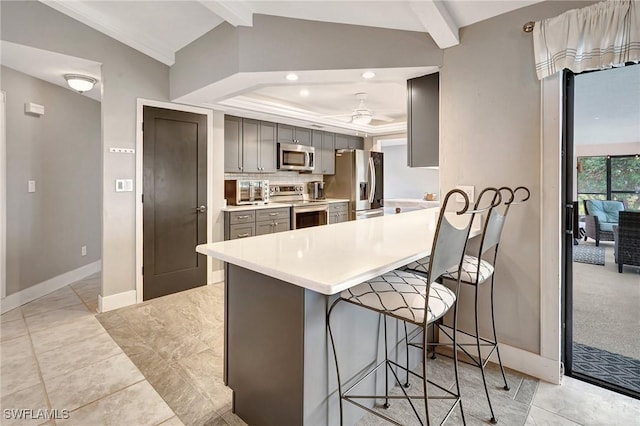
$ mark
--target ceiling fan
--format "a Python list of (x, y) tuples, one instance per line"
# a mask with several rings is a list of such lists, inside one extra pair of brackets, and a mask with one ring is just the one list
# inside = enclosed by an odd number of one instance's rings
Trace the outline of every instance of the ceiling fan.
[(373, 120), (378, 120), (388, 122), (394, 121), (394, 119), (390, 117), (376, 114), (370, 109), (366, 107), (365, 102), (368, 96), (367, 93), (362, 92), (354, 94), (359, 102), (358, 106), (354, 109), (353, 109), (351, 113), (327, 116), (324, 118), (337, 117), (350, 117), (350, 123), (364, 125), (368, 124)]

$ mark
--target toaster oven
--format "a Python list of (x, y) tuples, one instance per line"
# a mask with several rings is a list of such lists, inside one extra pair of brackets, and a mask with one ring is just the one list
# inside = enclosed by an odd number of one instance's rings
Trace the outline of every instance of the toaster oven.
[(269, 202), (269, 180), (263, 180), (235, 179), (237, 180), (225, 180), (225, 198), (228, 205), (240, 205), (265, 204)]

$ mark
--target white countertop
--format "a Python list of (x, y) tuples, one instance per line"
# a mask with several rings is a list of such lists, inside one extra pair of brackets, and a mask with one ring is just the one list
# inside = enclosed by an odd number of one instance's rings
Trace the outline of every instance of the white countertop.
[[(261, 209), (279, 208), (286, 207), (292, 207), (292, 204), (288, 203), (276, 202), (278, 203), (274, 203), (255, 205), (242, 205), (238, 206), (230, 205), (225, 207), (220, 210), (232, 212), (235, 211), (241, 211)], [(326, 198), (328, 199), (322, 200), (330, 204), (335, 203), (348, 202), (348, 199), (342, 199)]]
[(420, 208), (428, 208), (437, 207), (440, 205), (440, 201), (435, 200), (431, 201), (421, 199), (399, 198), (394, 199), (384, 199), (383, 203), (385, 207), (393, 207)]
[[(251, 270), (327, 295), (335, 294), (369, 279), (430, 254), (433, 237), (436, 227), (439, 209), (433, 208), (413, 211), (402, 214), (377, 217), (364, 220), (343, 222), (329, 226), (319, 226), (247, 238), (201, 245), (196, 247), (196, 251)], [(478, 220), (472, 229), (472, 236), (479, 234), (480, 229)], [(463, 219), (453, 214), (450, 221)]]

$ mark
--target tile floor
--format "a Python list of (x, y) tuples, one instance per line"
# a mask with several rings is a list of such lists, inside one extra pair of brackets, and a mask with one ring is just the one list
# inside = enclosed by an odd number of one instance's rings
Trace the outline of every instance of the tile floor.
[[(218, 284), (189, 291), (99, 315), (100, 323), (94, 315), (100, 283), (96, 277), (89, 277), (1, 316), (0, 332), (1, 390), (2, 425), (24, 424), (133, 425), (241, 425), (245, 424), (230, 412), (230, 391), (222, 385), (222, 286)], [(636, 425), (640, 416), (640, 401), (565, 377), (561, 386), (541, 382), (535, 386), (536, 382), (510, 372), (510, 379), (521, 383), (505, 395), (495, 397), (511, 401), (498, 411), (502, 425)], [(4, 409), (69, 409), (69, 419), (48, 422), (44, 419), (22, 421), (6, 419)], [(473, 391), (463, 391), (468, 425), (485, 424), (481, 399), (474, 399)], [(477, 376), (465, 375), (468, 390), (477, 385)], [(506, 411), (520, 411), (517, 418), (510, 415)], [(446, 425), (460, 424), (453, 417)]]

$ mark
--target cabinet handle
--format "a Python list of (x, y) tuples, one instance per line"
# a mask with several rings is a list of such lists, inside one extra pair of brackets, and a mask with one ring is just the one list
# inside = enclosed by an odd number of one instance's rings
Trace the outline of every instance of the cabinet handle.
[(238, 238), (250, 237), (248, 236), (251, 234), (247, 233), (242, 233), (244, 234), (238, 234), (237, 237)]
[(237, 219), (247, 219), (251, 216), (247, 215), (243, 215), (241, 216), (237, 216)]
[(277, 216), (280, 214), (276, 213), (269, 213), (269, 216)]
[(273, 222), (273, 226), (277, 226), (278, 224), (278, 222)]

